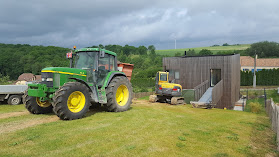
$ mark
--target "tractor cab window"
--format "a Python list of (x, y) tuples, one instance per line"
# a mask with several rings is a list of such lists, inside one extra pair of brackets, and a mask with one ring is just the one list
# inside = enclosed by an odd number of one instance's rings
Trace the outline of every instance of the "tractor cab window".
[(115, 71), (115, 56), (109, 55), (110, 57), (109, 56), (110, 60), (110, 71)]
[(77, 52), (75, 68), (82, 69), (87, 71), (87, 81), (90, 82), (95, 82), (96, 80), (96, 76), (95, 72), (97, 68), (97, 59), (98, 53), (96, 52), (79, 52), (78, 54)]
[(76, 60), (76, 64), (75, 68), (87, 70), (90, 69), (96, 69), (96, 63), (97, 53), (95, 52), (79, 52), (78, 54), (77, 52)]
[(99, 70), (109, 70), (109, 55), (107, 54), (106, 53), (104, 57), (99, 59), (99, 65), (98, 66)]
[(161, 73), (160, 76), (160, 81), (167, 81), (167, 74), (165, 73)]

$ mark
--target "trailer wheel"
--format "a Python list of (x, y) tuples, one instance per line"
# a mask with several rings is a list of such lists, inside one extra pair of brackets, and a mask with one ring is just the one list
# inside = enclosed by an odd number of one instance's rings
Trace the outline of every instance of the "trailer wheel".
[(9, 97), (8, 100), (8, 104), (11, 105), (19, 105), (21, 102), (21, 96), (15, 95), (13, 95)]

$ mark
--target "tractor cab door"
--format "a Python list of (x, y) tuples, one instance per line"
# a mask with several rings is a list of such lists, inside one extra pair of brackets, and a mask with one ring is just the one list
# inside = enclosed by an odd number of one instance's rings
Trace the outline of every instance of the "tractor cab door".
[(116, 67), (115, 56), (108, 54), (105, 53), (104, 56), (103, 56), (99, 58), (98, 67), (98, 76), (97, 83), (98, 87), (102, 87), (106, 79), (109, 72), (112, 71), (116, 71)]
[(157, 72), (155, 80), (156, 81), (155, 84), (155, 91), (157, 94), (157, 90), (158, 91), (161, 86), (162, 88), (162, 84), (164, 83), (168, 83), (168, 72)]

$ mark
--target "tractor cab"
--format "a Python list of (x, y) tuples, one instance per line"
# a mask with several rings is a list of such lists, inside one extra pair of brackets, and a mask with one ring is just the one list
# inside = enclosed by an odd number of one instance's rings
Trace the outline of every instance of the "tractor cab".
[(75, 63), (74, 67), (78, 69), (81, 69), (86, 70), (87, 74), (87, 82), (96, 84), (100, 87), (102, 86), (106, 77), (110, 71), (117, 71), (116, 58), (116, 54), (113, 52), (101, 50), (98, 48), (83, 48), (85, 49), (76, 50), (75, 53)]

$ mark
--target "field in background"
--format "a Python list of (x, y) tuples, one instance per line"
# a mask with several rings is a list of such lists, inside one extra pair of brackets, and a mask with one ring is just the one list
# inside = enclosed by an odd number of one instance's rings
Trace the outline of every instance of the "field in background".
[(190, 48), (177, 49), (161, 50), (156, 50), (156, 54), (162, 55), (166, 55), (173, 56), (176, 54), (174, 53), (180, 52), (178, 53), (184, 54), (184, 51), (188, 51), (190, 49), (194, 49), (196, 53), (198, 53), (203, 49), (207, 49), (213, 52), (213, 54), (215, 54), (220, 51), (229, 51), (240, 50), (244, 50), (250, 47), (250, 44), (242, 44), (244, 45), (227, 46), (223, 46), (207, 47)]
[(42, 115), (20, 114), (15, 114), (10, 107), (14, 107), (17, 112), (27, 112), (23, 105), (16, 106), (0, 105), (0, 131), (0, 156), (217, 156), (258, 156), (275, 155), (275, 148), (274, 133), (271, 131), (269, 119), (265, 115), (236, 111), (217, 109), (206, 110), (193, 108), (189, 105), (173, 106), (163, 103), (150, 103), (146, 100), (134, 100), (131, 109), (125, 112), (116, 113), (106, 112), (102, 109), (95, 111), (90, 111), (85, 118), (72, 121), (61, 121), (53, 114)]

